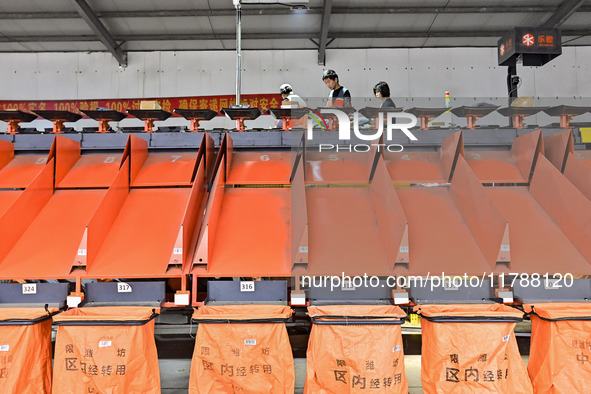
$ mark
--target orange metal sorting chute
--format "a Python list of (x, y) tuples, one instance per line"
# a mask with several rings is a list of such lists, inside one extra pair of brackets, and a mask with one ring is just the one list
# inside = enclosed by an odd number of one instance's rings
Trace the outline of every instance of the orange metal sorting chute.
[(370, 186), (369, 192), (372, 205), (375, 213), (381, 239), (387, 258), (389, 268), (398, 268), (409, 269), (410, 259), (409, 243), (408, 238), (408, 223), (401, 204), (388, 172), (385, 164), (380, 154)]
[(574, 153), (574, 144), (572, 131), (571, 129), (567, 129), (560, 132), (553, 134), (544, 137), (544, 147), (545, 151), (544, 154), (546, 157), (559, 171), (564, 172), (564, 168), (566, 164), (569, 153)]
[[(183, 177), (194, 183), (182, 187), (129, 190), (130, 168), (141, 178), (142, 170), (140, 160), (132, 158), (133, 151), (141, 158), (147, 155), (147, 144), (138, 137), (131, 136), (124, 153), (88, 154), (80, 155), (80, 143), (58, 136), (51, 150), (52, 160), (41, 175), (34, 181), (0, 221), (0, 225), (12, 228), (7, 237), (15, 237), (14, 241), (0, 246), (0, 276), (12, 279), (60, 279), (96, 275), (102, 277), (150, 277), (175, 274), (180, 275), (182, 262), (187, 260), (198, 214), (205, 190), (205, 151), (212, 148), (213, 142), (210, 137), (204, 138), (200, 152), (192, 157), (199, 157), (199, 167), (196, 163), (186, 172), (186, 164), (181, 163), (184, 173)], [(175, 180), (180, 173), (173, 168), (178, 160), (173, 160), (163, 170)], [(128, 261), (141, 263), (141, 267), (129, 267)], [(26, 210), (16, 208), (22, 198)], [(34, 209), (33, 198), (40, 200), (39, 207)], [(138, 260), (129, 257), (131, 247)], [(100, 264), (101, 258), (107, 258), (107, 264)], [(55, 159), (55, 179), (53, 173)], [(52, 184), (58, 185), (54, 191)]]
[[(304, 181), (304, 152), (298, 151), (295, 157), (294, 164), (294, 170), (291, 180), (291, 237), (290, 254), (292, 266), (292, 270), (297, 267), (307, 268), (309, 261), (309, 242), (308, 210), (306, 198), (306, 189)], [(301, 148), (304, 144), (304, 139), (302, 140)]]
[[(544, 138), (549, 147), (548, 155), (553, 159), (554, 167), (542, 154), (537, 157), (531, 180), (531, 186), (516, 186), (486, 187), (487, 191), (509, 222), (510, 236), (511, 270), (515, 272), (531, 273), (562, 272), (585, 274), (591, 269), (589, 265), (591, 250), (589, 246), (589, 232), (587, 223), (589, 223), (589, 201), (556, 169), (564, 166), (565, 155), (572, 155), (572, 140), (570, 132), (566, 131)], [(523, 137), (536, 137), (537, 131), (514, 140), (514, 148), (526, 142)], [(524, 156), (531, 157), (531, 152)], [(569, 165), (568, 159), (566, 165), (567, 169)], [(537, 145), (542, 145), (538, 140)]]
[(588, 265), (586, 260), (556, 224), (552, 218), (529, 192), (526, 186), (500, 187), (490, 187), (486, 190), (501, 210), (509, 223), (510, 233), (511, 271), (523, 273), (570, 272), (579, 272)]
[[(9, 142), (0, 140), (0, 180), (2, 177), (2, 169), (7, 164), (11, 162), (14, 157), (14, 144)], [(20, 190), (2, 190), (0, 193), (0, 218), (4, 214), (10, 205), (20, 196), (21, 192)]]
[(444, 183), (448, 181), (445, 176), (441, 167), (440, 153), (436, 152), (418, 152), (408, 151), (410, 152), (390, 153), (386, 153), (385, 158), (392, 181), (396, 184), (407, 184), (412, 182), (423, 183)]
[[(415, 179), (406, 177), (407, 182), (416, 186), (395, 188), (408, 223), (408, 241), (410, 253), (409, 273), (425, 275), (436, 272), (450, 274), (476, 274), (491, 270), (498, 258), (501, 242), (505, 229), (502, 216), (490, 201), (484, 196), (482, 187), (470, 169), (463, 161), (461, 154), (463, 150), (463, 137), (460, 131), (444, 139), (440, 155), (440, 166), (444, 181), (452, 180), (452, 186), (442, 185), (421, 185), (422, 178)], [(481, 220), (493, 220), (496, 227), (492, 233), (486, 234)], [(471, 200), (474, 195), (485, 199), (485, 204), (481, 206)], [(456, 180), (454, 172), (458, 172)]]
[(587, 150), (583, 151), (575, 151), (574, 156), (581, 160), (588, 168), (591, 168), (591, 152), (590, 150)]
[(564, 170), (564, 176), (573, 184), (585, 195), (587, 199), (591, 200), (591, 151), (588, 150), (584, 151), (577, 151), (568, 154)]
[(411, 273), (425, 275), (430, 272), (444, 272), (448, 274), (476, 274), (490, 271), (490, 264), (486, 259), (474, 238), (465, 220), (456, 205), (447, 187), (411, 187), (409, 188), (398, 188), (397, 192), (409, 223), (409, 240), (411, 267)]
[(588, 243), (589, 231), (585, 229), (585, 221), (589, 221), (588, 202), (544, 156), (539, 155), (530, 186), (514, 186), (488, 187), (487, 192), (499, 207), (509, 222), (510, 235), (511, 271), (525, 273), (566, 272), (576, 274), (587, 274), (591, 269), (589, 256), (590, 250)]
[(288, 152), (266, 152), (262, 153), (256, 152), (233, 152), (227, 180), (227, 184), (246, 185), (272, 185), (289, 184), (292, 166), (292, 154)]
[(121, 153), (98, 154), (90, 153), (82, 155), (65, 175), (62, 180), (56, 183), (56, 188), (62, 189), (71, 188), (107, 188), (112, 185), (123, 163), (124, 156), (122, 151)]
[[(0, 190), (0, 230), (4, 237), (0, 245), (0, 278), (4, 278), (2, 270), (4, 260), (15, 243), (21, 238), (52, 196), (54, 172), (53, 158), (46, 164), (48, 156), (38, 155), (14, 156), (13, 144), (1, 142), (0, 162), (5, 164), (0, 170), (0, 188), (11, 188), (17, 190)], [(14, 279), (8, 275), (5, 279)]]
[(4, 141), (0, 141), (0, 189), (9, 188), (18, 188), (23, 189), (27, 187), (45, 166), (49, 159), (48, 154), (18, 155), (14, 156), (14, 144)]
[[(92, 217), (108, 190), (87, 188), (88, 184), (92, 185), (92, 175), (100, 171), (103, 178), (109, 167), (114, 166), (114, 171), (118, 170), (120, 163), (116, 162), (96, 166), (94, 162), (86, 172), (84, 162), (80, 155), (80, 143), (58, 135), (55, 139), (50, 152), (51, 161), (45, 170), (47, 174), (39, 177), (23, 192), (23, 196), (35, 193), (47, 200), (39, 212), (22, 233), (18, 241), (12, 242), (10, 251), (3, 256), (0, 265), (0, 276), (12, 279), (57, 279), (69, 277), (74, 266), (83, 265), (83, 262), (76, 262), (77, 254), (81, 255), (80, 260), (86, 259), (86, 250), (80, 248), (81, 240), (86, 237), (86, 229)], [(70, 180), (69, 187), (74, 187), (78, 189), (66, 190), (54, 189), (52, 184), (59, 184), (68, 177), (69, 172), (74, 166), (76, 174)], [(104, 161), (107, 155), (95, 155), (99, 162)], [(55, 167), (55, 176), (52, 174)], [(23, 213), (18, 216), (22, 219)], [(42, 182), (42, 185), (34, 185)]]
[(538, 155), (543, 154), (544, 148), (544, 144), (541, 130), (537, 130), (514, 139), (512, 148), (510, 152), (502, 151), (469, 151), (465, 152), (465, 158), (474, 172), (482, 183), (528, 183)]
[(0, 140), (0, 218), (6, 213), (8, 209), (17, 199), (21, 195), (23, 191), (44, 168), (47, 161), (47, 155), (23, 155), (14, 157), (14, 144), (9, 142)]
[(507, 264), (511, 261), (510, 251), (509, 224), (499, 208), (483, 187), (463, 157), (459, 157), (456, 166), (449, 192), (456, 205), (488, 263), (493, 271), (497, 263)]
[(349, 185), (345, 187), (314, 187), (306, 189), (306, 197), (308, 226), (309, 263), (306, 272), (297, 268), (293, 270), (295, 274), (326, 275), (365, 275), (390, 275), (396, 268), (396, 272), (407, 272), (412, 264), (412, 250), (409, 258), (408, 229), (407, 220), (380, 152), (374, 150), (364, 154), (368, 163), (375, 162), (374, 174), (371, 173), (371, 166), (367, 168), (364, 185)]
[(7, 141), (1, 140), (0, 141), (0, 170), (10, 162), (14, 157), (14, 144), (11, 143)]
[[(530, 187), (530, 193), (551, 217), (558, 226), (587, 260), (587, 264), (582, 264), (572, 271), (562, 271), (579, 274), (587, 274), (591, 273), (591, 228), (591, 200), (588, 199), (571, 183), (544, 157), (539, 157)], [(560, 269), (566, 269), (562, 265)]]
[[(269, 184), (255, 187), (235, 187), (226, 188), (227, 179), (238, 179), (247, 184), (251, 181), (246, 176), (251, 175), (257, 178), (252, 180), (258, 182), (262, 180), (259, 169), (275, 166), (269, 159), (255, 165), (258, 169), (251, 171), (246, 171), (240, 168), (240, 161), (237, 166), (240, 176), (233, 176), (234, 161), (231, 137), (227, 133), (222, 142), (216, 163), (204, 218), (199, 234), (199, 238), (191, 272), (203, 276), (289, 276), (291, 271), (290, 234), (290, 189)], [(275, 182), (284, 182), (286, 178), (282, 175)]]
[[(371, 171), (372, 161), (374, 155), (369, 152), (308, 152), (306, 155), (305, 179), (307, 184), (363, 184), (368, 182), (368, 175)], [(376, 149), (372, 146), (372, 152)]]
[(447, 183), (451, 178), (454, 166), (459, 156), (464, 154), (463, 136), (461, 130), (444, 139), (440, 152), (403, 151), (398, 153), (384, 152), (384, 158), (391, 178), (394, 184), (429, 183)]
[(366, 273), (370, 275), (387, 275), (392, 272), (393, 264), (388, 262), (388, 257), (384, 248), (376, 215), (372, 208), (371, 196), (368, 188), (348, 187), (346, 188), (313, 188), (306, 190), (309, 226), (309, 255), (308, 274), (315, 275), (339, 275), (343, 272), (347, 275), (362, 275)]
[[(470, 158), (471, 153), (483, 157), (487, 152), (466, 152), (466, 158), (470, 168), (466, 166), (463, 159), (458, 160), (450, 192), (472, 235), (491, 267), (498, 271), (507, 271), (528, 273), (555, 272), (559, 267), (566, 272), (585, 273), (589, 270), (585, 253), (579, 251), (589, 247), (583, 245), (578, 249), (574, 245), (585, 244), (582, 239), (586, 237), (582, 226), (585, 219), (577, 218), (570, 207), (563, 212), (565, 206), (574, 207), (578, 205), (577, 193), (542, 154), (544, 144), (539, 130), (514, 139), (510, 160), (505, 162), (498, 172), (495, 166)], [(494, 182), (510, 182), (505, 169), (508, 164), (521, 173), (521, 179), (514, 177), (510, 183), (532, 182), (532, 187), (522, 186), (495, 186)], [(556, 136), (556, 140), (562, 138), (563, 147), (555, 150), (554, 157), (560, 157), (559, 151), (565, 152), (568, 145), (568, 138)], [(480, 177), (479, 182), (493, 182), (493, 187), (482, 188), (470, 169)], [(414, 222), (405, 205), (405, 209), (410, 219), (411, 235), (411, 247)], [(405, 190), (399, 190), (404, 205)], [(495, 262), (502, 265), (495, 267)]]
[(95, 277), (169, 277), (182, 275), (182, 266), (190, 257), (196, 224), (200, 217), (200, 207), (205, 194), (206, 164), (206, 152), (211, 151), (213, 140), (205, 133), (198, 154), (155, 154), (154, 159), (147, 152), (147, 142), (141, 138), (131, 135), (125, 151), (129, 153), (131, 189), (125, 184), (126, 180), (122, 177), (120, 186), (113, 193), (112, 199), (105, 208), (106, 215), (96, 216), (98, 233), (94, 238), (89, 229), (88, 249), (89, 253), (86, 276)]
[[(196, 169), (196, 165), (197, 153), (192, 153), (177, 152), (173, 153), (149, 153), (134, 178), (131, 184), (132, 187), (137, 187), (188, 186), (192, 185), (192, 178)], [(133, 167), (136, 162), (132, 161), (132, 173), (135, 173)]]
[(585, 195), (587, 199), (591, 200), (591, 150), (579, 150), (575, 151), (572, 132), (569, 128), (568, 130), (545, 137), (546, 151), (546, 156), (551, 163), (559, 170), (563, 173), (565, 177)]

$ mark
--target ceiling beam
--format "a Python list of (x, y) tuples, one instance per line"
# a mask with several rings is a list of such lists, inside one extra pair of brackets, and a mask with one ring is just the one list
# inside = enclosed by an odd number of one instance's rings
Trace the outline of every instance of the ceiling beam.
[[(332, 7), (332, 15), (341, 14), (349, 15), (366, 14), (484, 14), (496, 13), (503, 14), (526, 13), (556, 13), (560, 7), (550, 6), (489, 6), (485, 7), (477, 6), (456, 6), (446, 7), (419, 6), (415, 7)], [(212, 10), (208, 9), (166, 10), (107, 11), (94, 12), (95, 16), (102, 19), (123, 18), (151, 18), (174, 17), (224, 17), (235, 17), (235, 9), (226, 9)], [(262, 8), (244, 7), (242, 11), (243, 16), (286, 15), (319, 15), (323, 14), (323, 8), (318, 7), (306, 9), (292, 10), (286, 7), (276, 8)], [(75, 12), (16, 12), (0, 13), (0, 20), (29, 19), (77, 19), (80, 15)], [(579, 7), (579, 12), (591, 12), (591, 5)]]
[(561, 26), (567, 19), (581, 7), (585, 0), (565, 0), (558, 8), (545, 22), (540, 25), (540, 27), (547, 28), (557, 28)]
[[(196, 46), (192, 48), (173, 48), (168, 46), (165, 48), (157, 47), (147, 48), (127, 49), (127, 53), (139, 53), (149, 51), (164, 51), (187, 52), (202, 51), (221, 52), (230, 50), (225, 48), (205, 48)], [(372, 49), (398, 49), (421, 48), (457, 48), (457, 44), (450, 43), (431, 45), (427, 42), (424, 46), (422, 42), (418, 45), (406, 45), (402, 44), (396, 45), (374, 45)], [(1, 49), (4, 43), (0, 42), (0, 53), (37, 53), (40, 51), (31, 50), (26, 48), (18, 49)], [(476, 45), (469, 44), (468, 48), (496, 48), (498, 37), (496, 39), (490, 38), (489, 42)], [(277, 50), (278, 48), (263, 45), (259, 46), (253, 43), (247, 47), (249, 51), (268, 51)], [(57, 49), (45, 50), (42, 52), (53, 53), (79, 53), (80, 49), (62, 48)], [(366, 45), (349, 44), (345, 43), (340, 45), (338, 49), (369, 49)], [(317, 48), (304, 45), (310, 41), (305, 41), (299, 46), (290, 47), (290, 50), (298, 51), (303, 50), (307, 51), (314, 50)], [(569, 41), (568, 44), (563, 44), (563, 46), (576, 46), (576, 41)], [(86, 50), (86, 52), (105, 52), (101, 50)], [(587, 41), (584, 45), (591, 46), (591, 42)], [(578, 36), (577, 40), (582, 38)]]
[(125, 67), (127, 66), (127, 54), (123, 51), (107, 29), (94, 13), (93, 11), (85, 0), (71, 0), (71, 1), (79, 15), (89, 26), (107, 49), (115, 58), (118, 62), (120, 66)]
[(318, 54), (318, 65), (325, 66), (326, 49), (328, 38), (328, 33), (330, 24), (330, 20), (332, 7), (332, 0), (324, 0), (322, 17), (320, 35), (319, 39)]
[[(432, 31), (428, 32), (408, 31), (378, 32), (374, 31), (350, 32), (337, 32), (331, 33), (331, 39), (363, 39), (396, 38), (436, 38), (499, 37), (507, 32), (503, 30), (492, 30), (488, 31)], [(114, 39), (120, 41), (176, 41), (199, 40), (235, 40), (235, 33), (223, 33), (221, 34), (147, 34), (114, 36)], [(93, 35), (22, 35), (16, 36), (0, 35), (0, 42), (88, 42), (97, 41), (97, 37)], [(317, 33), (242, 33), (242, 39), (246, 40), (291, 39), (317, 39)], [(576, 36), (591, 35), (591, 27), (590, 29), (562, 30), (562, 36)]]

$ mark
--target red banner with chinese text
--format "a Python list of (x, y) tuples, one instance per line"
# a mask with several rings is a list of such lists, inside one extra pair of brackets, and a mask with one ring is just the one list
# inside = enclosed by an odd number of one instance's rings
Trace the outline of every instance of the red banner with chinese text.
[[(235, 95), (216, 95), (214, 96), (174, 97), (156, 98), (110, 99), (76, 100), (51, 100), (29, 101), (12, 101), (0, 100), (0, 110), (19, 110), (27, 112), (33, 112), (37, 110), (58, 110), (76, 112), (80, 110), (93, 110), (99, 107), (124, 112), (129, 109), (140, 109), (140, 102), (154, 100), (158, 102), (164, 111), (173, 112), (174, 108), (187, 109), (210, 109), (216, 111), (226, 108), (235, 103)], [(280, 106), (281, 98), (280, 94), (248, 94), (241, 97), (241, 104), (249, 104), (252, 108), (257, 107), (265, 111), (269, 108), (276, 108)]]

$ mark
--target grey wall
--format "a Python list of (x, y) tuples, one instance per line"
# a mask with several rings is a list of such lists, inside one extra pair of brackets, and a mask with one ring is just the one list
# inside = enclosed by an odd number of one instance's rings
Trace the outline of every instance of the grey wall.
[[(376, 82), (384, 80), (390, 84), (393, 97), (433, 97), (432, 106), (443, 105), (444, 92), (450, 90), (452, 97), (482, 98), (491, 97), (506, 97), (506, 68), (497, 66), (496, 48), (428, 48), (424, 49), (380, 49), (328, 50), (326, 67), (317, 66), (317, 51), (244, 51), (243, 56), (243, 93), (264, 93), (275, 92), (280, 84), (288, 81), (302, 97), (325, 97), (328, 92), (321, 79), (323, 69), (332, 68), (338, 72), (342, 83), (350, 89), (354, 96), (367, 97), (372, 95), (371, 89)], [(206, 51), (202, 52), (142, 52), (129, 54), (129, 66), (121, 70), (109, 53), (7, 53), (0, 55), (0, 79), (4, 82), (0, 94), (0, 100), (49, 100), (72, 99), (129, 98), (231, 94), (235, 92), (235, 52)], [(518, 66), (523, 82), (519, 90), (519, 96), (566, 97), (580, 97), (591, 96), (591, 47), (567, 47), (559, 58), (540, 68)]]

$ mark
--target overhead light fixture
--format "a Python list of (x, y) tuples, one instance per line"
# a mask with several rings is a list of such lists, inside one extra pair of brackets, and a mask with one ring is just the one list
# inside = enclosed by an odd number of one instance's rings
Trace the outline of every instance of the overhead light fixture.
[(288, 6), (295, 9), (307, 8), (309, 4), (309, 0), (234, 0), (234, 2), (238, 1), (242, 4), (272, 4), (283, 5)]

